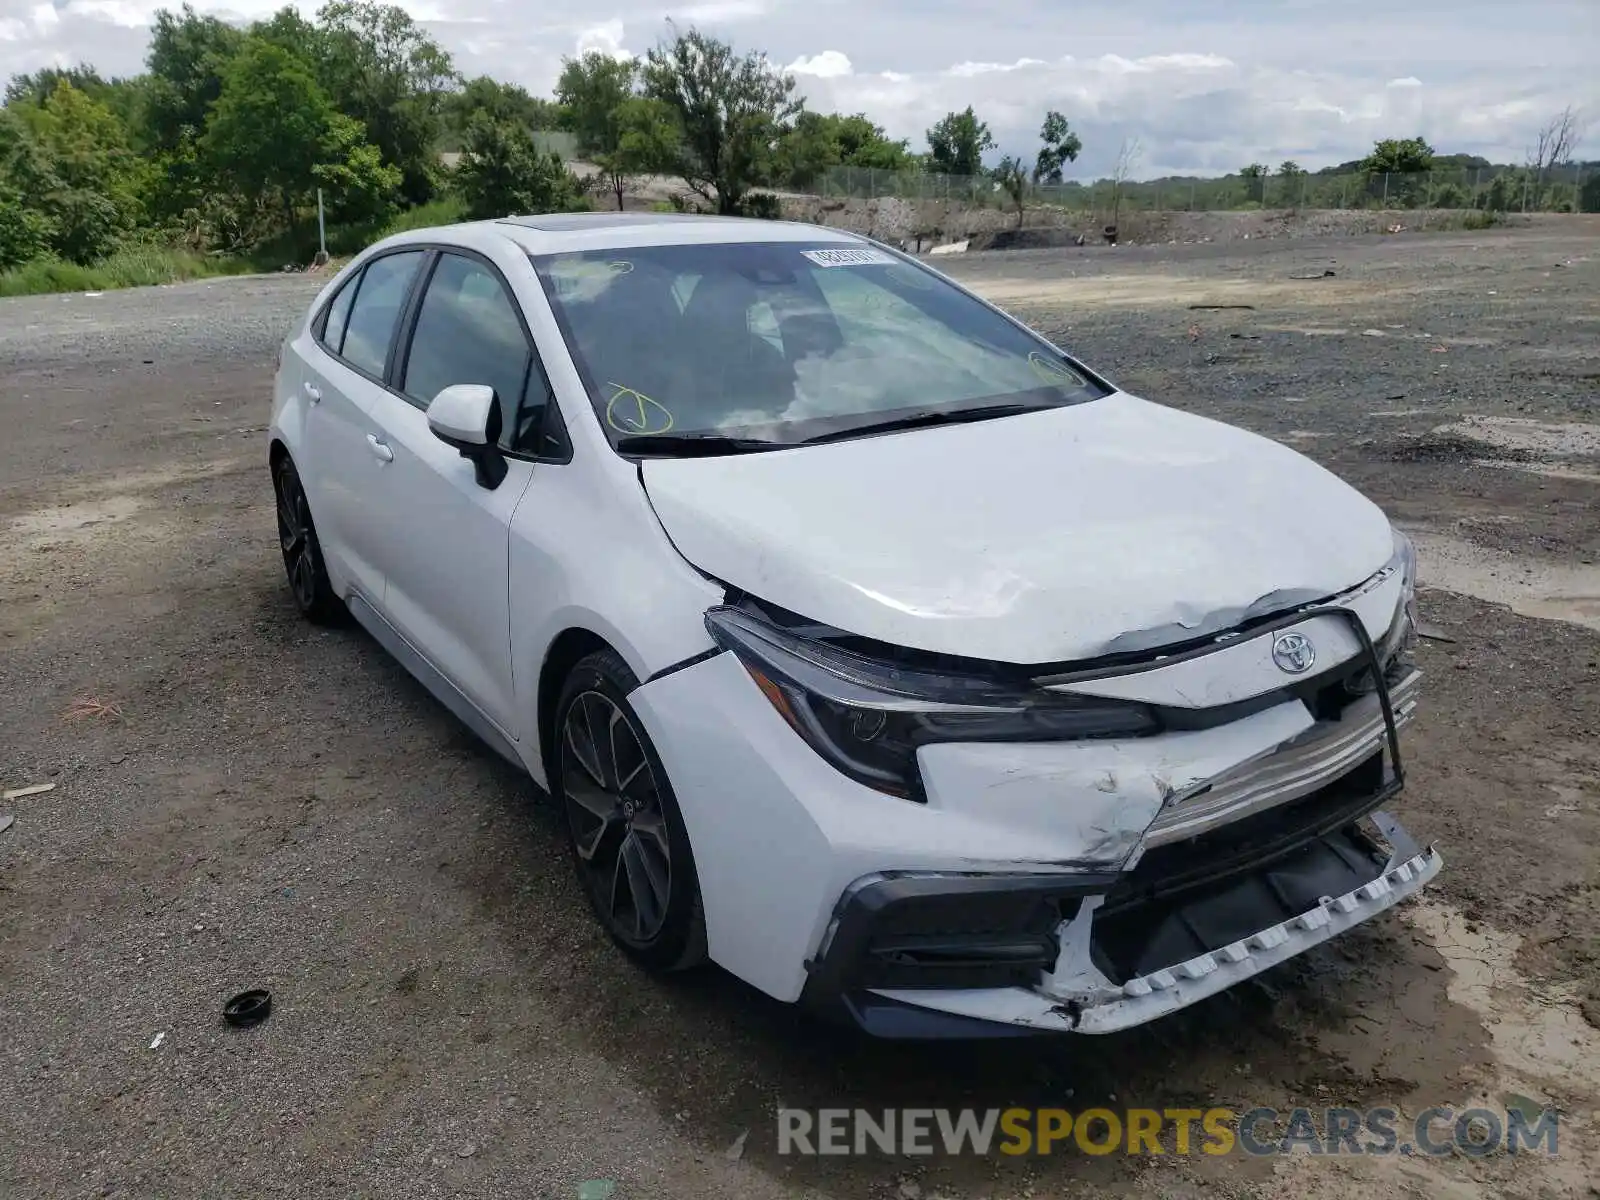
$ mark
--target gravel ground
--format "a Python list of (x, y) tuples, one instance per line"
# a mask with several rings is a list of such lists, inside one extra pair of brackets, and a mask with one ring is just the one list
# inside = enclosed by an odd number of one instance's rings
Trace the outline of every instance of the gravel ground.
[[(1419, 536), (1425, 585), (1427, 708), (1409, 734), (1403, 820), (1441, 845), (1448, 867), (1426, 899), (1254, 984), (1127, 1037), (997, 1047), (883, 1046), (817, 1027), (713, 970), (665, 984), (630, 970), (590, 924), (550, 811), (358, 631), (315, 631), (295, 619), (275, 552), (263, 438), (275, 344), (320, 281), (290, 276), (0, 302), (0, 788), (55, 784), (0, 806), (17, 820), (0, 841), (0, 1196), (572, 1197), (583, 1179), (615, 1179), (620, 1197), (1013, 1198), (1059, 1196), (1593, 1195), (1600, 1079), (1600, 568), (1600, 225), (1577, 220), (1502, 233), (966, 255), (939, 261), (1137, 392), (1285, 439), (1358, 484)], [(1502, 1104), (1512, 1092), (1563, 1108), (1560, 1159), (1131, 1159), (1064, 1154), (1030, 1161), (779, 1158), (774, 1106), (1173, 1106)], [(258, 1030), (227, 1032), (216, 1015), (223, 998), (247, 985), (273, 988), (278, 1008)]]

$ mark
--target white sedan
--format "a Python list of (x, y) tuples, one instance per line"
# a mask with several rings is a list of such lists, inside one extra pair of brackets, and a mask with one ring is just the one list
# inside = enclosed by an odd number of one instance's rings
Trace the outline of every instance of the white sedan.
[(1371, 918), (1433, 877), (1441, 860), (1381, 810), (1403, 783), (1398, 729), (1415, 711), (1413, 553), (1376, 506), (1319, 466), (1274, 441), (1132, 396), (922, 262), (866, 239), (810, 225), (646, 214), (586, 214), (507, 219), (411, 232), (373, 245), (328, 283), (282, 348), (269, 445), (284, 562), (296, 603), (310, 620), (356, 619), (489, 745), (524, 770), (564, 808), (576, 870), (597, 917), (623, 951), (653, 970), (712, 960), (772, 996), (847, 1015), (874, 1034), (905, 1037), (1125, 1029), (1195, 1002)]

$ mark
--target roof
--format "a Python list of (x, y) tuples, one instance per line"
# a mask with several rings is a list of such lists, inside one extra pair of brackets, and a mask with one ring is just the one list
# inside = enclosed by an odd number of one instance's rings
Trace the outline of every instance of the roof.
[(481, 224), (511, 239), (528, 252), (536, 254), (656, 245), (750, 242), (792, 242), (861, 244), (858, 236), (845, 231), (807, 223), (679, 213), (631, 212), (590, 212), (509, 217)]
[(743, 221), (740, 217), (709, 217), (690, 213), (622, 212), (602, 211), (527, 215), (502, 218), (498, 223), (516, 225), (546, 231), (567, 231), (653, 224), (694, 223), (710, 221)]

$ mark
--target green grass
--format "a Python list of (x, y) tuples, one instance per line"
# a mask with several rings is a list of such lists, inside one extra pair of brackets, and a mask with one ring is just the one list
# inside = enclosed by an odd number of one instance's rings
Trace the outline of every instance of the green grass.
[[(0, 271), (0, 297), (107, 290), (163, 284), (224, 275), (277, 272), (287, 264), (308, 265), (319, 247), (314, 217), (292, 233), (283, 233), (241, 255), (207, 255), (180, 248), (145, 245), (131, 245), (90, 266), (44, 258)], [(347, 258), (386, 236), (430, 226), (452, 224), (465, 219), (461, 202), (449, 197), (401, 213), (385, 223), (356, 226), (332, 226), (327, 229), (328, 252), (335, 258)]]
[(88, 266), (51, 259), (37, 260), (0, 272), (0, 297), (79, 291), (101, 291), (129, 287), (148, 286), (221, 275), (245, 273), (251, 269), (251, 263), (236, 259), (198, 254), (188, 250), (150, 246), (129, 246), (94, 264)]

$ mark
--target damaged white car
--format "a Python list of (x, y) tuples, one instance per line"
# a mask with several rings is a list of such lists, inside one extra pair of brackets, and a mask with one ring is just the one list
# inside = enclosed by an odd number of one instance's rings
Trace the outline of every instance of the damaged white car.
[(1373, 917), (1432, 878), (1441, 861), (1380, 810), (1403, 783), (1398, 732), (1416, 708), (1413, 551), (1375, 505), (1317, 465), (1274, 441), (1131, 396), (1006, 315), (912, 258), (837, 230), (730, 219), (601, 214), (509, 219), (408, 233), (373, 246), (330, 281), (283, 347), (269, 437), (283, 556), (296, 603), (313, 620), (353, 616), (498, 752), (523, 767), (564, 809), (577, 871), (597, 916), (623, 951), (655, 970), (712, 960), (770, 995), (847, 1014), (872, 1033), (898, 1037), (1121, 1030), (1189, 1005)]

